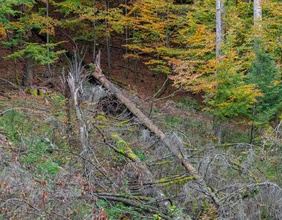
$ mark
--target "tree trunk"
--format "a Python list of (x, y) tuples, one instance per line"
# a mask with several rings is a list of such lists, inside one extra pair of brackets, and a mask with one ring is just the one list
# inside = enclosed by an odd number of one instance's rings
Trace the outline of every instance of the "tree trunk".
[[(111, 68), (111, 58), (110, 43), (110, 33), (109, 29), (108, 18), (106, 20), (106, 43), (107, 55), (108, 71), (108, 76), (110, 76)], [(107, 16), (109, 12), (109, 0), (107, 0), (106, 2)]]
[(261, 36), (262, 28), (262, 23), (261, 25), (262, 17), (262, 8), (261, 1), (263, 0), (254, 0), (254, 24), (255, 28), (254, 39), (254, 48), (255, 50), (259, 49), (259, 40)]
[(256, 28), (256, 32), (259, 33), (260, 33), (261, 29), (262, 29), (261, 25), (262, 17), (262, 9), (261, 0), (254, 0), (254, 24)]
[(217, 140), (217, 143), (220, 144), (222, 143), (222, 123), (221, 121), (218, 123), (214, 122), (214, 134)]
[(95, 0), (93, 0), (92, 5), (93, 3), (93, 14), (94, 18), (93, 25), (93, 36), (94, 34), (93, 39), (93, 62), (95, 62), (96, 54), (96, 13), (95, 2), (96, 4)]
[[(50, 43), (50, 36), (48, 31), (47, 30), (46, 37), (46, 41), (48, 53), (48, 57), (49, 59), (50, 49), (49, 45)], [(49, 0), (46, 0), (46, 16), (48, 19), (49, 15)], [(52, 77), (51, 64), (49, 63), (48, 62), (47, 66), (50, 78)], [(49, 23), (48, 25), (50, 25)]]
[(34, 60), (32, 58), (28, 57), (26, 57), (24, 66), (23, 79), (22, 85), (27, 87), (31, 87), (31, 86), (33, 83), (33, 74)]
[[(128, 31), (128, 26), (126, 26), (125, 29), (125, 51), (126, 49), (125, 54), (127, 56), (128, 54), (128, 40), (129, 36)], [(126, 62), (125, 65), (125, 76), (127, 80), (129, 76), (129, 59), (130, 58), (126, 57), (125, 62)], [(125, 17), (128, 13), (128, 9), (127, 8), (128, 4), (128, 0), (125, 0)]]
[[(216, 0), (216, 58), (217, 62), (220, 62), (220, 59), (222, 54), (221, 50), (221, 46), (223, 41), (224, 32), (223, 21), (222, 17), (224, 9), (224, 5), (223, 0)], [(214, 124), (214, 133), (217, 139), (219, 145), (220, 143), (221, 145), (222, 124), (220, 121), (218, 124)], [(216, 74), (217, 73), (220, 71), (216, 70)]]
[(224, 29), (223, 26), (222, 13), (223, 15), (223, 5), (224, 7), (222, 0), (216, 0), (216, 59), (218, 60), (220, 58), (221, 52), (221, 43), (222, 45), (224, 31), (222, 30)]
[(109, 81), (107, 80), (99, 66), (98, 65), (96, 69), (92, 74), (103, 86), (115, 94), (115, 95), (133, 114), (152, 132), (160, 139), (163, 143), (178, 159), (194, 179), (201, 189), (203, 193), (209, 196), (213, 201), (216, 206), (219, 206), (219, 200), (214, 194), (211, 190), (206, 184), (203, 179), (196, 170), (191, 164), (183, 155), (181, 149), (174, 145), (170, 143), (170, 139), (145, 115), (136, 107), (134, 103), (127, 99), (123, 93)]
[[(137, 169), (139, 173), (142, 173), (142, 180), (138, 180), (141, 181), (151, 183), (156, 183), (156, 182), (153, 175), (150, 171), (146, 164), (142, 162), (140, 158), (134, 153), (129, 145), (126, 146), (126, 150), (120, 150), (111, 144), (106, 142), (106, 144), (116, 152), (124, 156), (132, 161), (135, 167), (135, 169)], [(158, 187), (157, 188), (157, 184), (153, 184), (148, 188), (150, 188), (146, 195), (146, 191), (142, 190), (145, 194), (145, 196), (152, 195), (156, 195), (155, 196), (159, 202), (160, 207), (164, 212), (168, 213), (169, 211), (170, 205), (171, 205), (169, 201), (162, 190)], [(117, 135), (112, 135), (112, 138), (117, 142), (121, 140), (124, 141)], [(139, 184), (136, 188), (140, 188)]]

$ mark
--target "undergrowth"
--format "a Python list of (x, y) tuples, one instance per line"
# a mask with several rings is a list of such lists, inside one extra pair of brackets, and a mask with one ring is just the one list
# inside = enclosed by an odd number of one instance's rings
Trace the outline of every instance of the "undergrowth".
[[(20, 98), (16, 95), (12, 100), (0, 100), (0, 135), (5, 135), (9, 141), (5, 144), (0, 141), (0, 188), (1, 192), (0, 219), (113, 219), (151, 219), (158, 220), (164, 218), (157, 209), (147, 213), (142, 209), (153, 203), (154, 193), (154, 187), (158, 187), (168, 197), (174, 201), (168, 209), (168, 216), (181, 216), (190, 215), (197, 219), (216, 218), (218, 210), (193, 186), (193, 178), (187, 174), (181, 165), (152, 133), (145, 129), (143, 125), (132, 118), (122, 119), (117, 116), (108, 115), (102, 112), (85, 115), (91, 149), (88, 162), (83, 159), (80, 153), (82, 149), (79, 137), (79, 127), (75, 120), (72, 123), (72, 134), (68, 133), (67, 127), (68, 123), (65, 106), (66, 99), (61, 94), (53, 94), (47, 99), (25, 95)], [(265, 198), (259, 192), (268, 192), (265, 188), (251, 187), (250, 191), (244, 188), (247, 183), (255, 184), (264, 181), (272, 181), (281, 185), (282, 166), (280, 159), (282, 148), (279, 142), (281, 134), (279, 128), (274, 134), (270, 132), (261, 139), (262, 146), (250, 145), (246, 143), (238, 144), (247, 138), (247, 132), (233, 127), (228, 124), (224, 124), (224, 143), (218, 146), (213, 138), (211, 119), (198, 110), (195, 102), (189, 108), (191, 101), (186, 100), (176, 105), (184, 114), (170, 115), (161, 115), (162, 120), (158, 122), (170, 138), (174, 145), (173, 136), (183, 142), (183, 153), (189, 154), (189, 160), (208, 184), (216, 190), (221, 189), (217, 192), (219, 197), (224, 197), (238, 191), (235, 197), (241, 198), (241, 204), (231, 200), (231, 204), (237, 208), (244, 206), (245, 212), (249, 214), (247, 207), (257, 200)], [(275, 202), (271, 205), (275, 195), (267, 198), (266, 206), (274, 208), (278, 206)], [(269, 217), (274, 214), (265, 213), (266, 208), (261, 206), (261, 217)], [(131, 206), (132, 198), (139, 198)], [(273, 184), (271, 190), (276, 191), (277, 187)], [(150, 168), (150, 172), (144, 170), (144, 166)], [(119, 140), (112, 137), (115, 133)], [(127, 158), (122, 153), (128, 153)], [(191, 113), (191, 109), (196, 110)]]

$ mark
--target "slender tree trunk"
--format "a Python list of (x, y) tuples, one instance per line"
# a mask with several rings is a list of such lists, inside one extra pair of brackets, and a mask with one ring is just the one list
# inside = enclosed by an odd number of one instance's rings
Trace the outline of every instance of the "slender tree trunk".
[(250, 133), (250, 139), (249, 143), (252, 144), (253, 144), (254, 135), (255, 131), (255, 126), (253, 121), (251, 126)]
[(220, 120), (218, 123), (214, 122), (214, 134), (217, 140), (217, 143), (220, 144), (222, 143), (222, 123)]
[(95, 5), (96, 1), (94, 0), (93, 1), (93, 14), (94, 18), (93, 25), (93, 36), (94, 34), (93, 39), (93, 56), (92, 60), (93, 58), (93, 63), (95, 62), (96, 56), (96, 12)]
[[(216, 0), (216, 58), (217, 62), (220, 62), (221, 54), (222, 56), (221, 48), (223, 40), (224, 34), (223, 17), (224, 5), (223, 0)], [(214, 124), (214, 134), (216, 137), (219, 145), (220, 144), (221, 144), (222, 137), (221, 139), (222, 133), (222, 123), (220, 122), (216, 123), (218, 124)], [(218, 73), (218, 70), (216, 70), (216, 73)]]
[(137, 84), (138, 80), (138, 72), (139, 74), (138, 69), (138, 59), (136, 58), (135, 57), (133, 63), (134, 61), (134, 83)]
[(110, 36), (107, 35), (106, 37), (107, 53), (108, 67), (108, 76), (110, 76), (111, 70), (111, 58), (110, 43)]
[[(73, 123), (71, 111), (72, 107), (72, 101), (71, 92), (69, 86), (67, 85), (68, 83), (66, 79), (65, 79), (64, 83), (65, 83), (64, 95), (66, 99), (65, 104), (67, 119), (67, 131), (68, 137), (71, 137), (73, 134), (73, 126), (72, 128)], [(68, 142), (69, 140), (71, 138), (68, 138)]]
[[(165, 46), (168, 47), (169, 47), (169, 28), (167, 25), (166, 30), (166, 37)], [(166, 20), (168, 23), (169, 17), (169, 4), (167, 1), (166, 5), (167, 3), (166, 8)]]
[(16, 58), (14, 58), (14, 69), (15, 75), (16, 85), (20, 86), (18, 85), (20, 85), (19, 75), (19, 71), (18, 70)]
[(24, 67), (23, 80), (22, 84), (24, 85), (22, 86), (30, 87), (33, 83), (33, 76), (34, 60), (32, 58), (28, 57), (26, 57)]
[(262, 30), (261, 22), (262, 20), (262, 3), (261, 5), (262, 0), (254, 0), (254, 24), (256, 29), (256, 33), (260, 33)]
[[(106, 27), (107, 31), (106, 36), (106, 43), (107, 53), (108, 69), (108, 76), (110, 76), (111, 68), (111, 59), (110, 44), (110, 33), (109, 29), (108, 18), (106, 20)], [(109, 0), (107, 0), (106, 3), (107, 16), (108, 16), (109, 10)]]
[(223, 23), (222, 19), (223, 9), (223, 1), (221, 0), (216, 0), (216, 59), (218, 60), (220, 58), (221, 52), (221, 43), (222, 45), (224, 31), (223, 30)]
[[(126, 44), (125, 49), (126, 50), (125, 53), (127, 56), (128, 52), (128, 47), (127, 49), (128, 41), (128, 28), (126, 25), (125, 30), (125, 46)], [(126, 64), (125, 71), (125, 77), (128, 78), (129, 74), (129, 61), (128, 59), (130, 58), (126, 57), (126, 62), (125, 66)], [(125, 15), (127, 15), (128, 11), (126, 6), (125, 9)], [(128, 4), (128, 0), (125, 0), (125, 6), (129, 5)]]
[[(49, 14), (49, 0), (46, 0), (46, 16), (48, 20)], [(50, 42), (50, 38), (49, 33), (47, 30), (46, 37), (46, 44), (48, 45)], [(51, 66), (50, 63), (47, 64), (48, 70), (50, 77), (52, 76)], [(50, 50), (49, 46), (47, 46), (48, 55), (49, 57)], [(48, 23), (47, 25), (49, 25)]]
[(262, 0), (254, 0), (254, 20), (255, 32), (254, 36), (255, 40), (254, 45), (255, 50), (257, 50), (259, 47), (259, 42), (258, 42), (261, 36), (262, 28), (262, 23), (261, 25), (262, 17), (262, 6), (261, 4)]

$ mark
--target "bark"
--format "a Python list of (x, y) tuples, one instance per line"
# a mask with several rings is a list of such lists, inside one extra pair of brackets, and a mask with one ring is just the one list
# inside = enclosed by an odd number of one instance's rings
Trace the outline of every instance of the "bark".
[(213, 201), (216, 206), (219, 206), (219, 200), (214, 194), (211, 190), (206, 184), (203, 179), (196, 170), (191, 164), (183, 155), (181, 151), (178, 147), (174, 146), (170, 143), (170, 140), (161, 129), (160, 129), (144, 114), (136, 107), (134, 103), (127, 99), (123, 93), (108, 80), (107, 80), (99, 66), (97, 66), (96, 70), (92, 74), (103, 86), (115, 94), (115, 95), (133, 114), (152, 132), (160, 139), (163, 143), (178, 159), (194, 179), (200, 187), (204, 194), (208, 195)]
[(217, 143), (220, 144), (221, 144), (222, 140), (222, 122), (220, 121), (217, 125), (215, 121), (214, 124), (214, 134), (217, 139)]
[(223, 27), (223, 22), (222, 18), (223, 10), (223, 5), (224, 7), (222, 0), (216, 0), (216, 59), (219, 59), (221, 52), (221, 46), (223, 38), (223, 32), (224, 34)]
[[(67, 119), (67, 132), (68, 136), (73, 135), (73, 130), (72, 125), (73, 123), (71, 111), (72, 107), (72, 98), (70, 88), (69, 88), (67, 80), (63, 72), (62, 82), (64, 86), (64, 95), (66, 99), (65, 104)], [(68, 140), (69, 142), (69, 137)]]
[[(125, 150), (121, 150), (117, 148), (113, 145), (107, 142), (105, 142), (106, 144), (116, 152), (124, 156), (129, 159), (134, 163), (138, 170), (138, 173), (142, 173), (142, 181), (150, 183), (156, 183), (156, 182), (153, 175), (145, 163), (143, 163), (139, 157), (134, 153), (129, 145), (127, 145)], [(149, 192), (150, 190), (149, 194), (154, 194), (157, 199), (160, 206), (163, 212), (168, 213), (171, 204), (170, 203), (161, 189), (157, 187), (157, 184), (152, 184), (150, 187)], [(123, 140), (117, 135), (112, 135), (112, 138), (116, 141)]]
[[(125, 29), (125, 51), (126, 49), (125, 53), (126, 57), (128, 54), (128, 36), (129, 38), (128, 30), (128, 26), (126, 26)], [(126, 61), (125, 68), (125, 77), (128, 78), (129, 76), (129, 61), (128, 56), (125, 61)], [(127, 15), (128, 11), (127, 7), (128, 5), (128, 0), (125, 0), (125, 15)]]
[[(216, 0), (216, 59), (219, 63), (220, 62), (220, 58), (222, 54), (221, 51), (221, 47), (223, 40), (224, 32), (223, 17), (224, 5), (223, 0)], [(216, 125), (215, 123), (214, 125), (214, 129), (215, 127), (214, 133), (217, 139), (219, 145), (220, 143), (221, 145), (221, 136), (222, 126), (221, 122)], [(216, 70), (216, 74), (217, 73), (220, 71)]]
[[(154, 207), (141, 203), (139, 199), (139, 201), (132, 200), (134, 199), (123, 198), (118, 195), (111, 194), (107, 194), (103, 193), (105, 194), (96, 194), (96, 196), (100, 199), (108, 200), (112, 201), (121, 202), (126, 205), (128, 205), (142, 210), (146, 212), (154, 213), (158, 215), (163, 219), (167, 220), (171, 220), (171, 218), (165, 214), (159, 212), (159, 210), (154, 208)], [(188, 219), (190, 219), (189, 217)]]
[(72, 103), (78, 123), (79, 127), (80, 141), (82, 147), (82, 151), (79, 155), (84, 159), (84, 163), (85, 175), (86, 173), (87, 177), (90, 172), (91, 174), (90, 170), (89, 155), (90, 143), (89, 143), (87, 127), (83, 116), (83, 113), (80, 108), (79, 103), (79, 97), (78, 95), (82, 88), (81, 85), (81, 76), (83, 72), (83, 68), (82, 61), (80, 61), (79, 62), (77, 53), (75, 50), (74, 59), (72, 63), (70, 63), (69, 72), (67, 79), (67, 81), (69, 88), (69, 92), (71, 96), (72, 100)]
[(93, 3), (93, 14), (94, 18), (93, 25), (93, 36), (94, 34), (93, 41), (93, 62), (95, 62), (96, 52), (96, 40), (97, 42), (96, 37), (96, 10), (95, 5), (96, 1), (94, 0), (93, 0), (92, 5)]
[(78, 98), (78, 87), (75, 83), (75, 80), (73, 75), (69, 74), (67, 81), (69, 86), (70, 91), (73, 102), (73, 107), (75, 111), (76, 116), (78, 120), (80, 137), (80, 141), (82, 146), (82, 149), (81, 156), (85, 158), (86, 159), (88, 159), (88, 151), (89, 147), (88, 138), (88, 134), (85, 122), (84, 123), (83, 115), (80, 108), (79, 109)]
[[(111, 68), (111, 54), (110, 41), (110, 37), (109, 22), (107, 18), (106, 20), (106, 41), (107, 55), (108, 71), (108, 76), (110, 76)], [(109, 12), (109, 0), (107, 0), (106, 3), (107, 15)]]
[[(49, 15), (49, 0), (46, 0), (46, 16), (48, 19)], [(46, 44), (48, 45), (50, 42), (50, 36), (47, 30), (46, 39)], [(47, 64), (48, 70), (50, 77), (52, 76), (51, 66), (50, 63)], [(49, 45), (47, 48), (48, 52), (48, 59), (49, 57), (50, 49)]]
[(254, 47), (256, 50), (259, 49), (259, 40), (261, 36), (262, 28), (262, 23), (261, 25), (262, 17), (262, 7), (261, 2), (262, 4), (262, 0), (254, 0), (254, 12), (253, 10), (254, 16), (254, 21), (255, 31), (254, 36), (255, 40), (254, 43)]
[(34, 60), (32, 58), (28, 57), (27, 57), (25, 61), (24, 69), (23, 82), (22, 81), (23, 86), (30, 87), (33, 83), (33, 74)]
[(254, 0), (254, 24), (256, 28), (256, 31), (259, 33), (261, 31), (261, 27), (262, 13), (262, 7), (261, 0)]

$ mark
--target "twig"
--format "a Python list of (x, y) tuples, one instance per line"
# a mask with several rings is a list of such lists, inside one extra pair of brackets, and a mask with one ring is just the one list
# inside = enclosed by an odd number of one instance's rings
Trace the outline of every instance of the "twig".
[(21, 91), (22, 93), (23, 91), (23, 89), (19, 86), (5, 79), (1, 78), (0, 79), (1, 80), (8, 83), (14, 87), (15, 88)]

